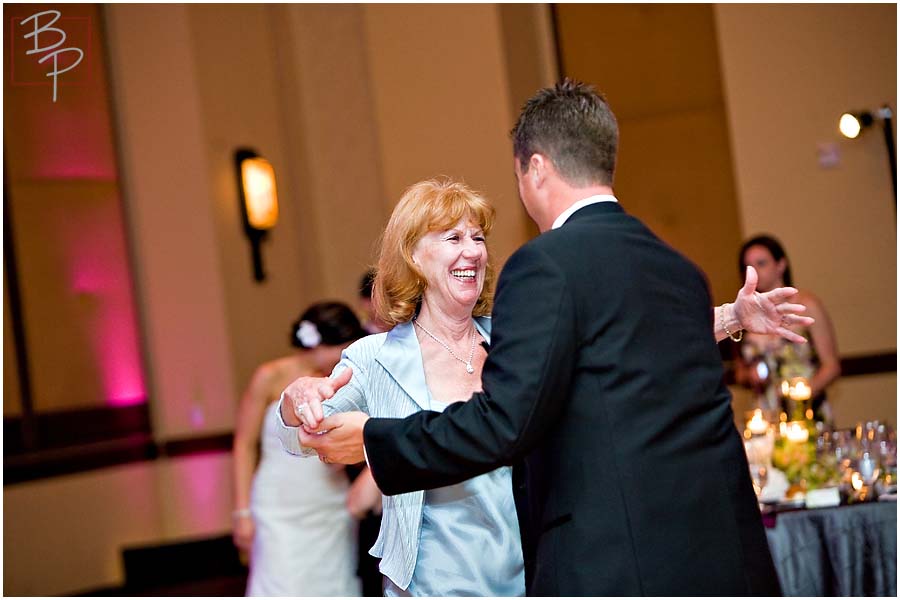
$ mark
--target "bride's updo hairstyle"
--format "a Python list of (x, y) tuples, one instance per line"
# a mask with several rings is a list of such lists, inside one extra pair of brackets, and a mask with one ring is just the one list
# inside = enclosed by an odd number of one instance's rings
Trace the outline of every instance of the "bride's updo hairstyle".
[[(481, 228), (486, 238), (491, 233), (496, 211), (481, 195), (462, 183), (445, 178), (421, 181), (407, 189), (396, 206), (381, 238), (372, 298), (375, 310), (380, 319), (392, 326), (410, 321), (415, 314), (427, 286), (426, 278), (413, 262), (412, 253), (419, 240), (429, 232), (447, 230), (464, 218)], [(489, 251), (483, 287), (472, 316), (489, 316), (492, 306), (495, 274)]]
[(313, 349), (321, 345), (328, 346), (340, 346), (356, 340), (367, 335), (353, 311), (345, 304), (335, 301), (327, 301), (313, 304), (307, 308), (299, 318), (291, 326), (291, 343), (294, 347), (308, 350)]

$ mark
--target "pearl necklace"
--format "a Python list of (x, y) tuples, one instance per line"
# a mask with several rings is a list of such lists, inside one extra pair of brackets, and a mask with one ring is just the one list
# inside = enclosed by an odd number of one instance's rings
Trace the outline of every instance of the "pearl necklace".
[(474, 373), (474, 368), (472, 365), (474, 354), (476, 335), (477, 329), (473, 327), (470, 352), (468, 360), (465, 360), (460, 357), (451, 349), (449, 345), (439, 339), (422, 325), (418, 323), (417, 318), (413, 319), (414, 324), (435, 341), (446, 349), (450, 353), (452, 357), (466, 365), (466, 371), (469, 375)]

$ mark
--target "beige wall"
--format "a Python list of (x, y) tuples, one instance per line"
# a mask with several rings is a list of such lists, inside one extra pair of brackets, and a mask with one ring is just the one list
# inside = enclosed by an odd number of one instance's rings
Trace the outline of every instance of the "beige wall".
[(656, 234), (697, 263), (706, 274), (716, 304), (733, 299), (740, 282), (731, 249), (739, 246), (741, 237), (733, 176), (712, 5), (562, 4), (557, 7), (560, 44), (565, 75), (591, 83), (606, 96), (619, 122), (620, 142), (614, 188), (625, 210), (643, 220)]
[(501, 4), (499, 8), (502, 30), (502, 37), (509, 88), (510, 114), (515, 118), (519, 113), (525, 102), (539, 89), (553, 84), (559, 77), (556, 53), (556, 41), (550, 5), (544, 4)]
[[(837, 131), (837, 118), (845, 110), (874, 109), (886, 102), (896, 109), (896, 5), (715, 5), (715, 10), (742, 228), (746, 236), (763, 231), (777, 235), (787, 246), (796, 286), (813, 291), (822, 300), (833, 320), (841, 356), (893, 351), (896, 347), (896, 219), (883, 137), (878, 128), (854, 141), (843, 139)], [(838, 425), (847, 426), (865, 418), (881, 418), (896, 423), (896, 374), (843, 378), (831, 391)], [(816, 163), (819, 144), (835, 144), (842, 158), (837, 168), (823, 169)]]
[(124, 547), (150, 545), (223, 534), (230, 527), (231, 497), (222, 491), (231, 487), (231, 460), (229, 454), (208, 454), (195, 457), (139, 463), (4, 487), (3, 500), (3, 591), (6, 596), (65, 595), (124, 583), (121, 551)]
[(151, 411), (155, 436), (163, 439), (231, 428), (236, 394), (233, 376), (232, 343), (225, 305), (222, 263), (216, 231), (214, 184), (207, 175), (211, 162), (204, 135), (199, 73), (195, 66), (187, 8), (179, 5), (106, 5), (105, 9), (113, 97), (116, 107), (118, 143), (122, 180), (146, 352), (150, 366)]
[(496, 5), (366, 5), (364, 9), (369, 63), (384, 186), (383, 194), (391, 209), (406, 188), (419, 180), (440, 175), (463, 179), (471, 186), (485, 193), (497, 209), (498, 220), (490, 243), (498, 267), (527, 237), (526, 214), (519, 204), (512, 167), (511, 148), (507, 134), (514, 120), (510, 105), (501, 34), (501, 17)]
[(281, 85), (281, 115), (291, 159), (291, 169), (298, 192), (301, 257), (308, 252), (317, 258), (311, 265), (317, 270), (318, 286), (308, 286), (315, 299), (326, 297), (341, 299), (354, 307), (360, 276), (372, 262), (375, 242), (387, 219), (388, 209), (383, 198), (380, 161), (367, 62), (363, 9), (359, 6), (286, 5), (270, 8), (270, 17), (276, 37)]

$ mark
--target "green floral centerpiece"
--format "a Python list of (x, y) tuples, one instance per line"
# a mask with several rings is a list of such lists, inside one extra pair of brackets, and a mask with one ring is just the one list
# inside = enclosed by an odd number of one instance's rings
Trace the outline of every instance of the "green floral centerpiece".
[[(772, 458), (773, 466), (784, 472), (793, 489), (805, 491), (839, 484), (840, 476), (834, 456), (829, 454), (817, 458), (815, 439), (815, 426), (811, 421), (803, 423), (810, 435), (805, 439), (800, 439), (796, 436), (780, 436), (775, 442)], [(798, 422), (792, 422), (795, 427)]]

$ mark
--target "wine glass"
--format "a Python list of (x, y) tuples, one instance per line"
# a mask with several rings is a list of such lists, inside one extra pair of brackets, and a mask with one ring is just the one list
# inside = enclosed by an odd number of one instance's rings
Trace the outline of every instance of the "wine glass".
[(843, 471), (849, 468), (851, 461), (857, 456), (857, 446), (856, 439), (851, 431), (843, 430), (838, 430), (831, 433), (831, 446), (839, 467)]
[(881, 474), (881, 457), (879, 453), (867, 449), (862, 451), (859, 458), (856, 462), (856, 470), (859, 474), (863, 482), (866, 486), (870, 486), (876, 482)]
[(854, 470), (851, 476), (851, 481), (856, 498), (861, 501), (874, 500), (877, 496), (875, 488), (875, 483), (881, 475), (881, 457), (878, 453), (867, 450), (861, 451), (858, 459), (854, 463)]
[(851, 482), (859, 500), (871, 500), (875, 496), (873, 487), (881, 475), (882, 469), (880, 448), (873, 441), (873, 437), (865, 436), (858, 437), (859, 446), (856, 458), (851, 460), (852, 469)]
[(883, 474), (883, 492), (886, 493), (896, 492), (897, 486), (897, 477), (896, 432), (892, 427), (882, 424), (879, 439), (878, 449), (881, 457), (881, 461)]
[(834, 430), (831, 435), (831, 447), (841, 481), (841, 489), (849, 495), (854, 493), (853, 479), (852, 476), (854, 472), (852, 467), (854, 461), (857, 457), (857, 440), (852, 430)]
[(818, 433), (816, 441), (816, 455), (820, 458), (826, 455), (831, 455), (834, 451), (833, 434), (832, 430), (822, 423), (816, 423), (816, 428)]
[(754, 490), (758, 498), (762, 495), (768, 481), (768, 467), (764, 464), (750, 464), (750, 472)]

